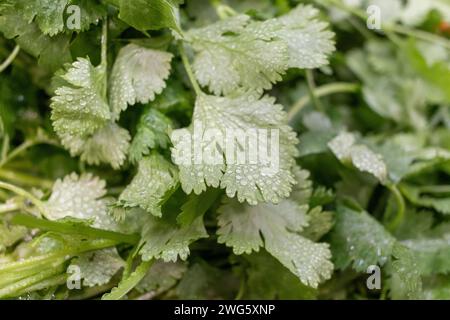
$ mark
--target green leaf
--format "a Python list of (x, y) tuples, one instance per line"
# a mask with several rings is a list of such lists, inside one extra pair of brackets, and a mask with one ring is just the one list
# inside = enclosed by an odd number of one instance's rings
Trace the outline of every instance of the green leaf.
[(139, 162), (138, 171), (136, 175), (131, 182), (121, 194), (119, 198), (120, 205), (127, 207), (134, 207), (138, 206), (155, 216), (162, 217), (161, 207), (164, 203), (177, 187), (179, 182), (177, 168), (158, 154), (153, 154), (144, 158)]
[(281, 80), (281, 76), (288, 67), (288, 61), (287, 44), (283, 41), (276, 38), (276, 31), (281, 28), (281, 24), (273, 20), (269, 20), (265, 22), (251, 22), (250, 17), (245, 15), (239, 15), (202, 28), (190, 30), (186, 36), (188, 41), (192, 42), (194, 50), (199, 53), (195, 56), (193, 67), (196, 77), (201, 85), (208, 86), (211, 91), (217, 95), (222, 93), (227, 94), (241, 87), (261, 90), (271, 88), (272, 84)]
[(444, 101), (448, 103), (450, 100), (450, 93), (448, 89), (450, 86), (450, 68), (447, 61), (440, 61), (429, 63), (417, 48), (415, 42), (411, 40), (406, 44), (404, 45), (407, 56), (411, 65), (424, 79), (428, 83), (432, 85), (438, 89)]
[(4, 252), (7, 248), (13, 245), (20, 240), (24, 238), (28, 231), (25, 227), (19, 226), (9, 226), (4, 223), (0, 223), (0, 253)]
[(118, 119), (120, 112), (125, 110), (128, 105), (133, 105), (136, 103), (146, 103), (155, 99), (155, 95), (161, 93), (165, 86), (165, 81), (169, 75), (170, 71), (170, 62), (172, 58), (172, 54), (165, 52), (146, 48), (133, 44), (129, 44), (120, 50), (113, 67), (110, 82), (110, 102), (114, 120)]
[(309, 223), (307, 227), (302, 231), (302, 235), (314, 241), (318, 241), (321, 238), (331, 230), (334, 224), (334, 216), (333, 212), (327, 211), (322, 211), (322, 207), (315, 207), (308, 213), (309, 219)]
[(43, 34), (35, 23), (28, 23), (20, 14), (20, 12), (15, 9), (13, 4), (8, 1), (0, 5), (0, 30), (6, 38), (15, 40), (18, 45), (25, 51), (38, 58), (39, 64), (53, 72), (60, 68), (63, 64), (72, 60), (69, 48), (70, 36), (61, 34), (53, 37)]
[(344, 132), (341, 133), (328, 143), (328, 145), (338, 159), (343, 162), (349, 162), (360, 171), (370, 173), (382, 183), (386, 183), (388, 176), (387, 167), (381, 155), (374, 152), (366, 146), (361, 144), (357, 144), (355, 136), (349, 133)]
[(70, 140), (74, 137), (86, 138), (97, 130), (105, 126), (111, 117), (109, 107), (102, 94), (103, 90), (103, 80), (105, 76), (103, 66), (93, 67), (88, 59), (80, 58), (71, 65), (66, 67), (65, 73), (58, 77), (66, 83), (56, 89), (51, 104), (53, 125), (56, 132), (61, 138), (65, 146), (65, 140)]
[(235, 200), (227, 199), (222, 207), (218, 208), (218, 242), (232, 247), (235, 254), (250, 253), (254, 251), (259, 251), (259, 247), (263, 247), (301, 280), (305, 285), (316, 288), (321, 281), (331, 278), (333, 266), (330, 261), (331, 255), (327, 244), (321, 243), (315, 243), (299, 234), (308, 224), (307, 206), (301, 206), (290, 200), (284, 200), (277, 205), (267, 204), (260, 204), (256, 206), (251, 206), (239, 203)]
[(81, 154), (81, 160), (85, 161), (89, 164), (99, 165), (101, 163), (108, 163), (115, 169), (119, 169), (125, 161), (131, 137), (126, 129), (122, 128), (115, 123), (110, 122), (102, 128), (98, 130), (90, 137), (86, 139), (72, 138), (68, 138), (62, 141), (69, 149), (72, 155), (76, 155)]
[(169, 133), (172, 128), (172, 120), (157, 110), (151, 107), (147, 107), (142, 114), (138, 123), (136, 133), (131, 143), (129, 151), (129, 158), (131, 162), (135, 163), (141, 160), (143, 157), (148, 155), (152, 149), (159, 148), (165, 149), (169, 147), (170, 143)]
[[(441, 213), (446, 215), (450, 214), (450, 196), (445, 194), (441, 194), (433, 192), (427, 192), (427, 186), (422, 187), (407, 183), (400, 184), (400, 188), (402, 192), (407, 199), (415, 205), (428, 208), (431, 208)], [(437, 189), (439, 189), (439, 186), (433, 186)]]
[(208, 236), (203, 223), (203, 215), (196, 218), (193, 222), (188, 225), (180, 226), (176, 223), (175, 217), (165, 215), (161, 218), (157, 218), (149, 214), (143, 227), (140, 253), (143, 260), (147, 261), (151, 259), (161, 259), (166, 262), (176, 262), (178, 257), (182, 260), (186, 260), (190, 252), (189, 245), (193, 242), (197, 240)]
[(198, 81), (204, 86), (208, 86), (211, 91), (216, 94), (228, 94), (240, 87), (257, 90), (270, 89), (272, 84), (281, 80), (281, 76), (289, 67), (302, 68), (315, 68), (327, 64), (327, 57), (334, 50), (333, 33), (326, 30), (328, 25), (316, 19), (318, 11), (312, 7), (300, 5), (286, 15), (276, 19), (272, 19), (262, 22), (252, 21), (248, 15), (238, 15), (215, 23), (202, 28), (189, 30), (186, 35), (186, 39), (192, 43), (194, 50), (198, 53), (195, 58), (193, 68)]
[(172, 28), (173, 29), (180, 32), (178, 6), (184, 1), (180, 0), (136, 0), (132, 1), (124, 0), (119, 0), (119, 4), (120, 8), (119, 17), (128, 24), (137, 29), (143, 31), (150, 29)]
[(176, 283), (180, 280), (187, 269), (186, 263), (180, 262), (166, 262), (156, 261), (151, 267), (148, 271), (146, 275), (139, 283), (136, 287), (137, 290), (141, 292), (155, 292), (155, 294), (161, 293), (166, 291), (175, 286)]
[[(280, 105), (274, 104), (274, 99), (267, 96), (260, 97), (250, 94), (224, 98), (202, 94), (198, 96), (192, 122), (190, 128), (186, 129), (175, 130), (171, 137), (174, 146), (171, 156), (180, 169), (180, 180), (184, 191), (189, 194), (193, 191), (198, 194), (206, 190), (207, 186), (224, 188), (229, 197), (237, 196), (239, 201), (246, 201), (251, 204), (266, 201), (276, 203), (289, 195), (292, 186), (295, 182), (291, 171), (296, 153), (296, 146), (297, 140), (295, 134), (285, 121), (286, 117)], [(272, 147), (279, 150), (272, 149), (271, 158), (262, 145), (255, 138), (259, 129), (259, 139), (266, 141), (272, 141)], [(259, 159), (247, 160), (251, 155)]]
[(390, 294), (393, 299), (402, 299), (406, 298), (411, 299), (422, 299), (422, 282), (420, 273), (417, 267), (415, 256), (409, 249), (399, 244), (396, 244), (393, 249), (393, 253), (394, 260), (392, 263), (391, 286)]
[(43, 33), (50, 36), (53, 36), (60, 32), (64, 29), (64, 21), (63, 16), (65, 9), (69, 2), (69, 0), (18, 0), (16, 3), (16, 9), (19, 10), (28, 22), (35, 21)]
[(61, 179), (57, 179), (52, 189), (52, 193), (45, 204), (48, 214), (46, 218), (53, 220), (63, 219), (67, 217), (80, 219), (90, 221), (95, 228), (106, 229), (112, 230), (116, 229), (116, 224), (107, 213), (107, 202), (104, 198), (106, 191), (104, 181), (90, 174), (83, 174), (79, 176), (73, 173)]
[(108, 248), (110, 249), (105, 249), (83, 254), (78, 258), (73, 260), (71, 264), (80, 268), (80, 275), (83, 280), (83, 286), (91, 287), (108, 283), (111, 279), (125, 264), (115, 248)]
[(180, 282), (176, 288), (175, 291), (179, 299), (197, 300), (216, 299), (232, 299), (236, 293), (238, 285), (238, 279), (228, 270), (224, 270), (210, 265), (206, 262), (200, 261), (193, 264), (184, 275)]
[(89, 164), (109, 163), (113, 168), (117, 169), (124, 163), (129, 146), (130, 137), (129, 132), (111, 121), (111, 112), (104, 96), (104, 86), (105, 72), (103, 66), (93, 67), (89, 60), (81, 58), (66, 68), (66, 72), (55, 79), (61, 84), (56, 90), (51, 102), (53, 127), (60, 138), (62, 143), (70, 152), (72, 156), (81, 155), (81, 159)]
[(283, 24), (283, 29), (277, 32), (278, 37), (288, 44), (288, 53), (289, 57), (288, 64), (290, 68), (305, 68), (309, 69), (316, 68), (327, 65), (329, 56), (335, 49), (333, 37), (334, 33), (328, 30), (329, 23), (318, 20), (319, 10), (309, 5), (299, 5), (288, 13), (277, 19)]
[(447, 274), (450, 270), (450, 234), (444, 234), (443, 236), (439, 237), (421, 238), (406, 240), (401, 243), (413, 252), (415, 261), (416, 268), (422, 275), (441, 274)]
[(330, 243), (336, 267), (340, 269), (345, 269), (351, 265), (356, 271), (365, 272), (368, 266), (373, 265), (384, 265), (391, 256), (396, 239), (388, 233), (381, 224), (366, 212), (362, 211), (357, 211), (343, 206), (339, 206), (336, 215), (336, 220), (335, 225), (331, 233)]
[(208, 189), (207, 191), (199, 195), (191, 194), (188, 199), (181, 207), (181, 213), (177, 217), (177, 221), (181, 226), (185, 226), (191, 223), (199, 216), (203, 216), (218, 198), (221, 193), (221, 190), (215, 189)]
[(88, 30), (91, 24), (97, 24), (99, 20), (106, 15), (106, 8), (101, 4), (95, 0), (18, 0), (15, 4), (15, 9), (29, 22), (34, 21), (45, 35), (53, 36), (65, 30), (71, 30), (72, 25), (68, 23), (76, 23), (76, 21), (70, 21), (70, 15), (78, 13), (70, 6), (76, 6), (76, 10), (79, 10), (79, 27), (75, 30), (82, 31)]
[(247, 278), (246, 289), (244, 299), (268, 300), (275, 299), (289, 300), (290, 299), (316, 299), (317, 291), (305, 285), (294, 275), (274, 258), (263, 251), (246, 256), (245, 259), (250, 265), (246, 270)]

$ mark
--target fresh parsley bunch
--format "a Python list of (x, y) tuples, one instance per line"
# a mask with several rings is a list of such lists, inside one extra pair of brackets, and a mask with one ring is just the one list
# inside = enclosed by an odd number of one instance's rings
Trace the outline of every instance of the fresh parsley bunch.
[[(315, 0), (185, 0), (0, 0), (0, 208), (0, 298), (41, 299), (391, 299), (450, 298), (450, 221), (450, 32), (450, 5), (444, 0)], [(254, 153), (236, 162), (238, 152), (263, 142), (260, 134), (270, 132), (262, 161), (250, 161)], [(276, 157), (276, 170), (268, 170), (267, 164)]]

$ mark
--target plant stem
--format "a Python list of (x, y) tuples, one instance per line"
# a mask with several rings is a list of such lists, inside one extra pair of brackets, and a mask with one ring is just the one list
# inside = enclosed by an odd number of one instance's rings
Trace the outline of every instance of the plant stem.
[(122, 298), (138, 284), (145, 276), (152, 265), (154, 261), (150, 260), (151, 261), (145, 261), (140, 264), (130, 276), (125, 278), (119, 283), (117, 287), (113, 289), (110, 293), (106, 294), (102, 297), (102, 300), (119, 300)]
[(4, 287), (0, 289), (0, 298), (15, 296), (19, 295), (18, 293), (22, 291), (31, 286), (35, 285), (44, 280), (50, 277), (54, 276), (62, 271), (60, 268), (49, 268), (38, 273), (34, 275), (19, 281)]
[(397, 206), (397, 211), (395, 216), (394, 217), (390, 222), (387, 227), (388, 229), (392, 231), (396, 229), (402, 222), (404, 218), (405, 210), (405, 202), (403, 197), (401, 193), (395, 184), (389, 184), (385, 186), (391, 191), (395, 198)]
[[(9, 136), (6, 132), (4, 135), (3, 141), (2, 148), (0, 156), (0, 163), (2, 163), (6, 160), (9, 150), (9, 143), (10, 141)], [(0, 123), (1, 125), (1, 120)]]
[(0, 167), (4, 166), (6, 163), (10, 161), (29, 148), (35, 145), (41, 143), (35, 140), (26, 140), (20, 145), (16, 148), (10, 153), (3, 158), (2, 159), (0, 162)]
[(93, 238), (99, 238), (112, 240), (120, 242), (120, 243), (135, 244), (139, 241), (140, 237), (134, 234), (125, 234), (117, 232), (104, 230), (91, 227), (85, 225), (46, 220), (23, 214), (17, 214), (11, 219), (11, 223), (25, 226), (31, 228), (37, 228), (42, 230), (59, 232), (64, 233), (81, 235)]
[(315, 92), (316, 88), (313, 71), (310, 69), (308, 69), (304, 72), (306, 72), (306, 77), (308, 88), (309, 95), (311, 100), (317, 111), (322, 112), (324, 112), (324, 109), (322, 105)]
[(14, 272), (12, 273), (20, 272), (28, 270), (35, 268), (41, 269), (44, 265), (49, 264), (59, 265), (61, 263), (61, 259), (66, 260), (70, 259), (72, 256), (89, 251), (102, 249), (115, 246), (120, 243), (112, 240), (104, 239), (97, 239), (89, 241), (83, 242), (78, 246), (46, 254), (39, 256), (34, 256), (30, 258), (23, 260), (2, 264), (0, 266), (0, 275), (9, 272)]
[(9, 181), (15, 182), (21, 185), (32, 186), (42, 188), (49, 189), (53, 186), (53, 181), (36, 177), (29, 175), (9, 170), (0, 169), (0, 177)]
[(32, 285), (21, 291), (16, 292), (14, 296), (20, 296), (29, 292), (39, 291), (40, 290), (64, 284), (67, 280), (68, 275), (64, 273), (63, 274), (59, 274), (52, 276), (49, 277), (37, 283)]
[(114, 288), (115, 284), (110, 282), (106, 284), (98, 286), (85, 288), (82, 293), (74, 295), (69, 297), (69, 300), (83, 300), (97, 297), (101, 294)]
[(0, 188), (11, 191), (18, 195), (22, 196), (26, 198), (33, 203), (42, 215), (46, 217), (48, 214), (47, 210), (44, 205), (43, 202), (27, 191), (23, 189), (8, 183), (0, 181)]
[[(333, 94), (340, 93), (350, 93), (357, 92), (360, 88), (359, 84), (352, 83), (336, 82), (319, 87), (314, 90), (314, 93), (317, 98)], [(310, 102), (311, 96), (307, 95), (299, 99), (288, 112), (288, 120), (292, 121), (297, 114)]]
[(102, 25), (101, 47), (101, 65), (104, 73), (103, 75), (104, 79), (103, 86), (102, 90), (103, 96), (106, 100), (107, 94), (107, 60), (108, 38), (108, 20), (106, 16), (105, 18)]
[(9, 203), (1, 204), (0, 207), (0, 213), (6, 213), (16, 211), (20, 209), (21, 207), (18, 203), (12, 202), (14, 203)]
[(185, 51), (184, 46), (182, 42), (179, 42), (178, 45), (180, 55), (187, 74), (192, 85), (197, 96), (203, 93), (195, 77), (191, 66)]
[(20, 46), (18, 45), (17, 44), (11, 53), (7, 58), (0, 66), (0, 73), (4, 71), (13, 61), (17, 56), (20, 50)]

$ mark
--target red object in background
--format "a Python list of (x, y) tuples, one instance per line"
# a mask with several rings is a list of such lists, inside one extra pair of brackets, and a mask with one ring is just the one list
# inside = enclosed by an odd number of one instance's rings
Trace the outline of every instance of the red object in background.
[(439, 25), (439, 30), (440, 32), (445, 33), (449, 35), (450, 35), (450, 23), (449, 23), (445, 21), (441, 21)]

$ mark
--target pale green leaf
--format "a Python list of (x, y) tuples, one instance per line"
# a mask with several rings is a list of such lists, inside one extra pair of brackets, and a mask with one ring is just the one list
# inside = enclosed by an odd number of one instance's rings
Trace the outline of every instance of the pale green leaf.
[(111, 279), (125, 264), (115, 248), (110, 248), (82, 254), (70, 264), (80, 268), (80, 276), (83, 281), (83, 286), (91, 287), (108, 283)]
[(315, 243), (299, 234), (308, 224), (307, 205), (301, 206), (291, 200), (285, 200), (276, 205), (268, 204), (260, 204), (256, 206), (251, 206), (239, 203), (234, 200), (229, 199), (218, 210), (219, 214), (218, 219), (219, 228), (218, 233), (218, 241), (232, 247), (235, 254), (250, 253), (254, 251), (259, 251), (259, 247), (263, 247), (301, 280), (304, 284), (316, 288), (321, 281), (331, 278), (333, 266), (330, 261), (331, 255), (327, 244), (321, 243)]
[[(15, 4), (16, 10), (21, 13), (28, 22), (34, 21), (39, 27), (42, 32), (47, 35), (53, 36), (65, 30), (71, 30), (72, 26), (77, 31), (84, 31), (89, 29), (90, 24), (97, 24), (99, 20), (106, 15), (106, 8), (96, 0), (18, 0)], [(74, 5), (79, 10), (79, 26), (76, 26), (77, 21), (71, 21), (69, 26), (70, 15), (78, 11), (72, 11)], [(78, 17), (73, 17), (73, 19)]]
[(407, 248), (399, 244), (395, 244), (392, 254), (394, 259), (392, 263), (392, 271), (390, 285), (390, 294), (393, 299), (422, 299), (422, 283), (420, 271), (418, 270), (415, 255)]
[[(69, 142), (68, 144), (72, 155), (81, 154), (81, 160), (85, 161), (89, 164), (93, 164), (97, 165), (101, 163), (108, 163), (115, 169), (119, 169), (126, 159), (127, 152), (129, 147), (129, 142), (131, 138), (129, 133), (126, 129), (122, 128), (116, 124), (111, 122), (104, 127), (98, 130), (89, 138), (84, 141), (80, 141), (79, 148), (77, 149), (71, 147)], [(63, 138), (63, 143), (65, 142)]]
[(98, 129), (103, 128), (110, 119), (110, 112), (109, 107), (102, 95), (103, 85), (102, 80), (105, 76), (104, 71), (102, 67), (93, 67), (88, 59), (80, 58), (67, 68), (65, 73), (59, 77), (65, 82), (65, 85), (58, 87), (55, 91), (51, 104), (53, 125), (56, 132), (62, 140), (75, 137), (84, 138), (92, 134)]
[(252, 21), (248, 15), (237, 15), (202, 28), (190, 30), (185, 36), (197, 53), (193, 66), (196, 77), (202, 85), (207, 86), (215, 94), (228, 94), (240, 87), (257, 90), (270, 89), (272, 84), (281, 80), (281, 76), (289, 67), (304, 68), (314, 68), (319, 67), (327, 63), (328, 55), (334, 50), (333, 33), (326, 30), (328, 24), (316, 20), (318, 11), (312, 7), (300, 5), (286, 15), (279, 18), (267, 20), (262, 22)]
[(354, 135), (350, 133), (342, 132), (327, 144), (339, 160), (352, 163), (354, 167), (363, 172), (368, 172), (378, 179), (382, 183), (386, 183), (388, 174), (387, 167), (381, 155), (373, 151), (363, 144), (358, 144)]
[(160, 293), (166, 291), (171, 288), (180, 280), (187, 269), (186, 263), (180, 262), (181, 261), (173, 262), (166, 262), (156, 261), (151, 267), (144, 278), (140, 282), (136, 287), (137, 290), (141, 292), (154, 292), (155, 294)]
[[(172, 133), (172, 141), (174, 145), (172, 152), (173, 161), (179, 166), (181, 183), (184, 191), (189, 194), (193, 191), (198, 194), (206, 190), (207, 186), (224, 188), (229, 197), (237, 196), (239, 201), (246, 201), (252, 205), (262, 201), (267, 201), (275, 203), (288, 196), (292, 186), (295, 182), (291, 171), (296, 153), (296, 135), (285, 122), (286, 116), (280, 105), (274, 104), (274, 99), (267, 96), (260, 97), (250, 94), (224, 98), (202, 94), (198, 96), (192, 122), (190, 128), (177, 130)], [(258, 142), (255, 138), (258, 131), (259, 139), (268, 140), (267, 145), (272, 141), (273, 149), (278, 146), (278, 150), (272, 149), (270, 156)], [(245, 153), (247, 160), (239, 157)]]
[(357, 271), (366, 272), (367, 267), (371, 265), (384, 265), (390, 257), (396, 240), (393, 236), (389, 234), (381, 224), (366, 212), (362, 211), (356, 211), (346, 207), (340, 206), (337, 211), (335, 224), (331, 234), (330, 242), (336, 267), (340, 269), (345, 269), (351, 265)]
[(145, 103), (154, 100), (156, 94), (161, 93), (165, 86), (165, 81), (169, 75), (170, 71), (170, 62), (172, 58), (172, 54), (166, 52), (150, 49), (133, 44), (129, 44), (120, 50), (113, 67), (110, 82), (110, 102), (113, 119), (117, 119), (121, 111), (124, 111), (128, 105), (133, 105), (136, 103)]
[(319, 10), (309, 5), (300, 5), (295, 8), (285, 15), (277, 19), (284, 27), (276, 33), (278, 37), (287, 43), (289, 59), (288, 64), (290, 68), (317, 68), (328, 64), (329, 55), (335, 50), (334, 41), (333, 42), (334, 33), (328, 30), (328, 23), (318, 20)]
[(105, 71), (103, 66), (93, 67), (89, 60), (80, 58), (69, 67), (65, 73), (56, 78), (57, 82), (61, 84), (56, 90), (51, 102), (53, 126), (56, 132), (61, 139), (62, 143), (70, 152), (72, 156), (81, 155), (81, 159), (89, 164), (109, 163), (113, 168), (117, 169), (124, 163), (129, 146), (130, 136), (127, 130), (120, 127), (115, 123), (111, 122), (111, 114), (109, 106), (106, 101), (104, 86)]
[(416, 267), (419, 272), (424, 275), (437, 274), (447, 274), (450, 270), (450, 234), (447, 233), (440, 237), (424, 238), (412, 239), (403, 241), (402, 244), (403, 244), (414, 252)]
[(90, 221), (94, 227), (106, 229), (113, 229), (117, 226), (107, 212), (107, 202), (104, 198), (106, 191), (104, 181), (90, 174), (83, 174), (79, 177), (75, 172), (61, 179), (58, 179), (53, 186), (51, 195), (45, 203), (48, 215), (45, 217), (51, 220), (57, 220), (67, 217)]
[(119, 198), (119, 203), (126, 207), (134, 207), (138, 206), (152, 214), (158, 217), (162, 216), (161, 207), (170, 195), (178, 185), (178, 173), (176, 168), (159, 154), (153, 154), (142, 159), (138, 165), (138, 172), (131, 182), (121, 194)]
[(9, 226), (4, 223), (0, 223), (0, 253), (1, 253), (7, 249), (8, 247), (13, 245), (17, 242), (23, 238), (24, 238), (28, 231), (26, 227), (20, 226)]
[(182, 260), (186, 260), (190, 252), (189, 245), (200, 238), (204, 238), (208, 236), (203, 223), (203, 215), (199, 216), (190, 224), (179, 226), (176, 222), (174, 216), (168, 217), (165, 215), (160, 219), (149, 214), (143, 227), (140, 252), (143, 260), (147, 261), (153, 259), (161, 259), (166, 262), (172, 261), (173, 262), (177, 261), (178, 257)]

